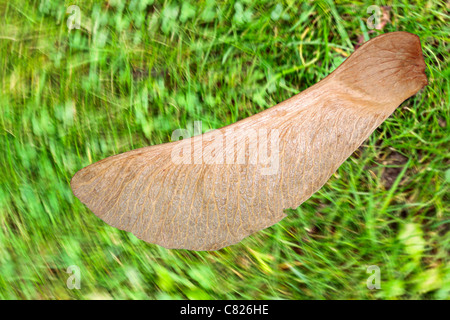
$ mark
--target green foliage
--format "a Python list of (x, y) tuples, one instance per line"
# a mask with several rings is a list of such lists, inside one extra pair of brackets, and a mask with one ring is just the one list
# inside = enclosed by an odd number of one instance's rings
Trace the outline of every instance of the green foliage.
[[(448, 299), (450, 295), (449, 138), (449, 18), (445, 1), (389, 1), (391, 18), (380, 31), (366, 28), (368, 2), (234, 1), (76, 1), (81, 13), (80, 29), (68, 29), (66, 8), (75, 3), (64, 1), (37, 0), (33, 1), (5, 1), (0, 4), (0, 133), (0, 270), (0, 298), (7, 299), (239, 299), (408, 299), (425, 298)], [(184, 250), (168, 250), (139, 240), (131, 234), (106, 225), (73, 196), (69, 182), (74, 173), (88, 164), (127, 150), (170, 141), (172, 130), (190, 127), (194, 121), (202, 120), (204, 131), (230, 124), (274, 105), (318, 82), (338, 66), (353, 50), (362, 37), (368, 38), (399, 29), (420, 35), (430, 84), (417, 95), (403, 103), (339, 169), (326, 185), (280, 223), (246, 239), (242, 243), (214, 252), (191, 252)], [(66, 269), (72, 265), (80, 266), (81, 290), (68, 290)], [(381, 290), (369, 290), (366, 285), (369, 265), (377, 265), (381, 272)]]

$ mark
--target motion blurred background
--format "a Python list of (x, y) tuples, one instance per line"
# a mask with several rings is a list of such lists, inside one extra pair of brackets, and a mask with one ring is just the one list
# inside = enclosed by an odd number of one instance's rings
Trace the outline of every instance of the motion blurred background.
[[(448, 299), (450, 295), (450, 205), (448, 189), (450, 181), (449, 126), (449, 4), (444, 1), (338, 1), (218, 1), (136, 1), (10, 1), (0, 0), (0, 7), (0, 272), (0, 299)], [(194, 121), (202, 121), (204, 131), (233, 123), (274, 105), (318, 82), (332, 71), (361, 44), (379, 34), (398, 30), (416, 33), (421, 38), (429, 85), (399, 107), (339, 169), (325, 186), (280, 223), (248, 238), (236, 245), (214, 252), (192, 252), (185, 250), (169, 250), (141, 241), (131, 234), (108, 226), (91, 212), (72, 194), (69, 183), (75, 171), (103, 158), (137, 148), (169, 141), (174, 129), (190, 127)], [(367, 285), (369, 266), (379, 266), (381, 289), (369, 290)], [(80, 269), (80, 289), (67, 287), (69, 265)]]

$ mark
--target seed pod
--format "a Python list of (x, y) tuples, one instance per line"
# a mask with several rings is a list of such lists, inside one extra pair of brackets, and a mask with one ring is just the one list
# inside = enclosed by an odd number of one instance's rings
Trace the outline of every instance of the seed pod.
[(133, 233), (142, 240), (169, 248), (182, 248), (194, 250), (215, 250), (238, 242), (253, 233), (273, 225), (285, 217), (284, 209), (297, 207), (323, 186), (342, 163), (404, 100), (417, 93), (427, 82), (420, 42), (418, 36), (405, 32), (394, 32), (381, 35), (367, 42), (358, 49), (338, 68), (319, 83), (271, 108), (228, 126), (188, 139), (138, 149), (104, 159), (77, 172), (70, 183), (74, 194), (99, 217), (110, 225)]

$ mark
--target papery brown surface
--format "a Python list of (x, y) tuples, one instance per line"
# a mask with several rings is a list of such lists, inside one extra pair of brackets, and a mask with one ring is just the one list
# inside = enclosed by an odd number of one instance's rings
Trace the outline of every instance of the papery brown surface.
[[(202, 135), (202, 149), (198, 149), (199, 137), (138, 149), (104, 159), (77, 172), (70, 183), (74, 194), (99, 217), (111, 226), (131, 232), (141, 239), (169, 248), (184, 248), (194, 250), (215, 250), (238, 242), (253, 233), (273, 225), (285, 217), (284, 209), (297, 207), (325, 184), (334, 172), (403, 101), (415, 94), (428, 83), (420, 43), (418, 36), (405, 32), (394, 32), (381, 35), (364, 44), (330, 75), (312, 87), (273, 107), (231, 125)], [(269, 150), (278, 150), (278, 166), (263, 163), (261, 154), (250, 148), (251, 141), (262, 145), (261, 136), (252, 134), (268, 131)], [(188, 150), (191, 145), (190, 163), (179, 163), (173, 159), (174, 148)], [(224, 149), (223, 163), (218, 163), (217, 153), (210, 151)], [(241, 150), (245, 158), (237, 158)]]

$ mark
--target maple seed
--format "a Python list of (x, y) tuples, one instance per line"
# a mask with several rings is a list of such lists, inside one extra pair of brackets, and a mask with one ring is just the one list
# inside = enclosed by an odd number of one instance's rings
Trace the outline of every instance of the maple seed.
[[(215, 250), (238, 242), (253, 233), (273, 225), (285, 217), (284, 209), (297, 207), (325, 184), (334, 172), (403, 101), (415, 94), (428, 83), (419, 37), (406, 32), (394, 32), (381, 35), (363, 44), (333, 72), (314, 86), (273, 107), (226, 127), (201, 135), (201, 144), (196, 143), (198, 136), (174, 142), (137, 149), (107, 158), (82, 169), (72, 178), (71, 185), (74, 194), (99, 217), (112, 226), (131, 232), (142, 240), (169, 248), (182, 248), (194, 250)], [(180, 155), (180, 150), (189, 152), (187, 161), (174, 161), (173, 155)], [(266, 159), (268, 154), (275, 155), (276, 167)], [(265, 144), (270, 147), (265, 156), (258, 146)], [(264, 131), (267, 135), (255, 134)]]

